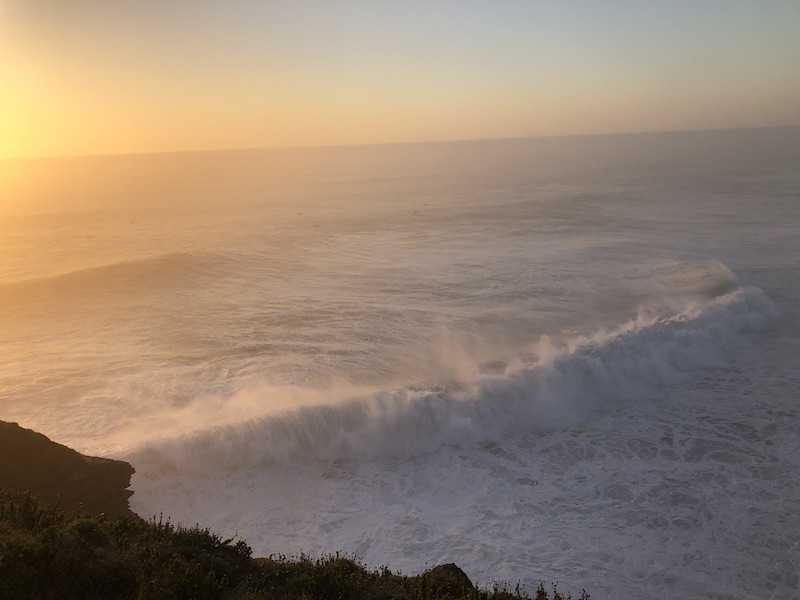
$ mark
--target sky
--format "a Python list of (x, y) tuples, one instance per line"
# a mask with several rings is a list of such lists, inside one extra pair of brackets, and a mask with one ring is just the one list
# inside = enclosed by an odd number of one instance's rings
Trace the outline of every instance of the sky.
[(800, 125), (800, 0), (663, 0), (601, 1), (549, 0), (0, 0), (0, 158), (316, 145), (331, 145), (791, 125)]

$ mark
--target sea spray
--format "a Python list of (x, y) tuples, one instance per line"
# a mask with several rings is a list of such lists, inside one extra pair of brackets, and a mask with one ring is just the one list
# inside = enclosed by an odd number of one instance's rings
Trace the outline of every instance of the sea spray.
[[(566, 348), (543, 350), (539, 343), (540, 359), (532, 363), (513, 365), (500, 375), (481, 376), (463, 388), (449, 388), (382, 391), (356, 397), (331, 398), (326, 403), (297, 406), (220, 425), (196, 415), (205, 426), (186, 433), (148, 441), (130, 454), (134, 461), (162, 463), (165, 467), (192, 472), (271, 464), (294, 459), (322, 459), (387, 457), (406, 458), (435, 451), (444, 445), (471, 445), (499, 440), (508, 435), (569, 426), (584, 422), (607, 404), (639, 399), (655, 388), (680, 383), (700, 369), (723, 365), (726, 353), (745, 336), (759, 331), (777, 313), (771, 302), (756, 288), (739, 288), (707, 301), (692, 300), (680, 311), (655, 314), (649, 309), (612, 331), (575, 339)], [(217, 400), (215, 411), (224, 410)], [(232, 407), (242, 407), (234, 398)]]

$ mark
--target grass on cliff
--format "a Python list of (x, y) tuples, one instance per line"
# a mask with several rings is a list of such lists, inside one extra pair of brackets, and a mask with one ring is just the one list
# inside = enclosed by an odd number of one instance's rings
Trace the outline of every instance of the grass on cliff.
[[(0, 598), (31, 599), (150, 599), (159, 600), (206, 599), (243, 600), (382, 600), (397, 599), (420, 600), (468, 599), (473, 600), (569, 600), (555, 589), (548, 593), (542, 585), (530, 596), (518, 588), (499, 587), (489, 590), (475, 589), (459, 570), (452, 566), (438, 566), (418, 576), (404, 576), (392, 573), (387, 567), (372, 572), (356, 561), (339, 555), (313, 559), (306, 556), (288, 557), (252, 558), (250, 546), (240, 540), (226, 539), (198, 526), (187, 528), (174, 526), (167, 522), (132, 519), (109, 520), (67, 514), (25, 495), (0, 493)], [(584, 592), (580, 600), (590, 600)]]

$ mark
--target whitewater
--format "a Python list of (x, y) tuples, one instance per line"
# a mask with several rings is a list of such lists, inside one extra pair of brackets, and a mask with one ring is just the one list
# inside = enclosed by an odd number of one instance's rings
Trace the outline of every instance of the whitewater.
[(372, 566), (415, 573), (441, 562), (457, 562), (476, 584), (559, 582), (559, 589), (601, 598), (791, 598), (800, 596), (800, 221), (800, 128), (721, 131), (0, 161), (0, 419), (17, 422), (83, 452), (128, 460), (136, 469), (130, 506), (144, 518), (159, 516), (247, 540), (256, 555), (345, 552)]

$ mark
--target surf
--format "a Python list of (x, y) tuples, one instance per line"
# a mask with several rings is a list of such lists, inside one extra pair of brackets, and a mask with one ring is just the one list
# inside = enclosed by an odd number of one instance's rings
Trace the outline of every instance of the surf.
[[(275, 464), (295, 460), (319, 460), (389, 458), (410, 458), (435, 451), (444, 446), (468, 446), (501, 440), (506, 436), (568, 427), (587, 422), (600, 411), (621, 402), (638, 402), (659, 388), (684, 382), (700, 370), (723, 365), (728, 352), (778, 317), (775, 307), (758, 288), (741, 287), (716, 297), (688, 302), (678, 309), (643, 307), (637, 316), (611, 330), (577, 338), (558, 348), (545, 337), (531, 345), (536, 360), (508, 364), (502, 373), (477, 376), (469, 381), (429, 387), (373, 391), (356, 396), (338, 396), (335, 390), (285, 402), (284, 408), (259, 415), (259, 406), (269, 407), (275, 394), (293, 395), (291, 390), (272, 387), (263, 391), (251, 390), (229, 397), (199, 399), (163, 418), (176, 424), (171, 431), (126, 450), (133, 462), (158, 463), (172, 469), (199, 472)], [(244, 396), (248, 398), (249, 417), (242, 419)]]

